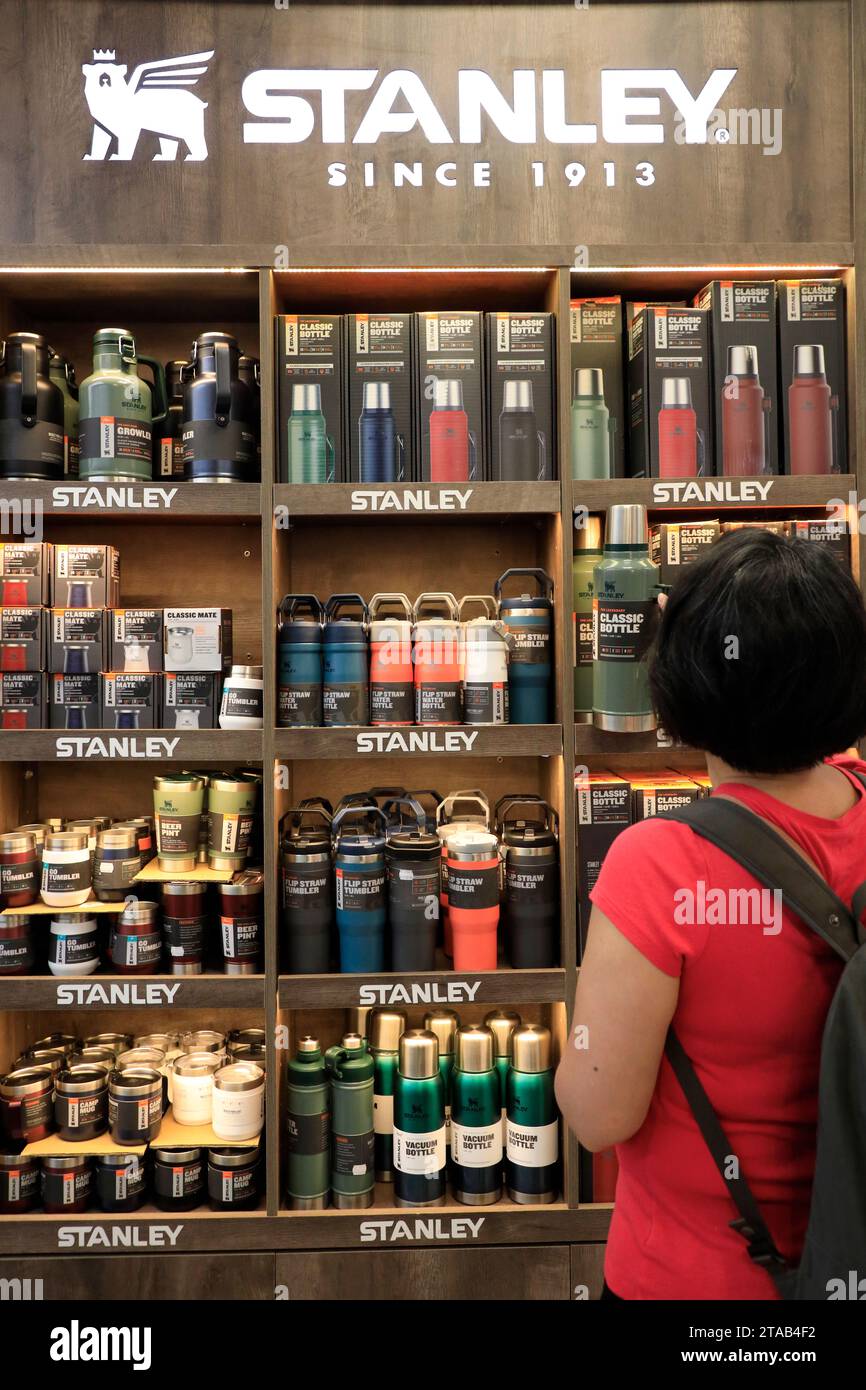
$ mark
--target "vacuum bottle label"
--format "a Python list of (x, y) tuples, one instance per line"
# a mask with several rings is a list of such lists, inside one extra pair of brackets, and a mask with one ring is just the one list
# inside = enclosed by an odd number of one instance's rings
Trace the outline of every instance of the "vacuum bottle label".
[(616, 600), (595, 598), (593, 605), (594, 624), (593, 639), (593, 655), (595, 660), (638, 662), (646, 657), (654, 632), (654, 621), (659, 609), (655, 599), (639, 600)]
[(87, 418), (80, 421), (79, 440), (81, 457), (88, 460), (106, 460), (121, 459), (147, 463), (149, 477), (152, 460), (152, 426), (132, 418), (108, 416)]
[(409, 1175), (437, 1175), (446, 1167), (446, 1130), (444, 1125), (438, 1130), (427, 1134), (409, 1133), (395, 1127), (393, 1132), (394, 1142), (394, 1166), (397, 1171)]
[(492, 1125), (475, 1128), (465, 1127), (452, 1119), (451, 1126), (451, 1140), (452, 1158), (455, 1164), (470, 1168), (485, 1168), (502, 1162), (503, 1153), (502, 1127), (501, 1120)]
[(523, 1167), (544, 1168), (557, 1162), (558, 1152), (558, 1122), (554, 1121), (548, 1125), (535, 1127), (526, 1127), (506, 1119), (506, 1149), (508, 1161)]

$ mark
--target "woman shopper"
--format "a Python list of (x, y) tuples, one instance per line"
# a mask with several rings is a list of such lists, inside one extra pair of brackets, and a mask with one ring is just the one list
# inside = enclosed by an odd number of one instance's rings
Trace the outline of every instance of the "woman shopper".
[[(738, 1215), (663, 1050), (671, 1023), (703, 1084), (780, 1253), (796, 1265), (804, 1240), (815, 1159), (819, 1055), (825, 1017), (843, 966), (840, 958), (771, 894), (742, 894), (761, 887), (741, 866), (685, 825), (657, 817), (623, 831), (608, 853), (592, 896), (593, 910), (576, 996), (573, 1033), (557, 1074), (556, 1089), (561, 1111), (581, 1142), (593, 1152), (616, 1145), (620, 1171), (605, 1266), (605, 1294), (623, 1299), (773, 1299), (779, 1296), (768, 1273), (748, 1257), (746, 1241), (729, 1226)], [(866, 612), (854, 580), (822, 545), (746, 529), (723, 539), (683, 573), (665, 606), (649, 674), (659, 722), (675, 740), (705, 752), (714, 796), (732, 797), (766, 820), (820, 873), (847, 904), (866, 875), (866, 791), (853, 772), (866, 773), (866, 764), (840, 752), (866, 733)]]

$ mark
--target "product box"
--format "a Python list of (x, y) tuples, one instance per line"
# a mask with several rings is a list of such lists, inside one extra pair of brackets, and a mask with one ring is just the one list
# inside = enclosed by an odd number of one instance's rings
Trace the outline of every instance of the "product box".
[(100, 690), (102, 727), (109, 729), (150, 729), (159, 727), (158, 714), (158, 678), (156, 674), (145, 672), (104, 673), (100, 678)]
[(577, 857), (578, 879), (579, 938), (581, 957), (585, 946), (591, 908), (590, 894), (598, 878), (604, 857), (616, 836), (631, 823), (631, 788), (626, 780), (606, 771), (593, 771), (574, 780), (577, 814)]
[(164, 628), (163, 641), (164, 669), (171, 672), (184, 671), (227, 671), (232, 662), (232, 610), (216, 608), (165, 608), (163, 612)]
[(774, 281), (716, 281), (705, 286), (695, 298), (695, 304), (709, 312), (714, 438), (713, 466), (706, 470), (721, 476), (748, 476), (778, 473), (778, 420), (776, 286)]
[(416, 314), (416, 368), (418, 376), (416, 394), (419, 440), (418, 452), (420, 476), (426, 482), (460, 482), (480, 480), (484, 477), (485, 435), (482, 313), (476, 311), (430, 312)]
[(46, 727), (47, 721), (46, 692), (46, 677), (43, 673), (25, 672), (0, 672), (0, 730), (40, 729)]
[(47, 627), (47, 671), (54, 673), (83, 674), (98, 673), (106, 669), (108, 662), (108, 647), (109, 615), (108, 610), (96, 608), (56, 608), (48, 610)]
[(348, 481), (369, 484), (416, 479), (414, 320), (412, 312), (347, 315), (347, 363), (348, 367), (347, 432)]
[(137, 609), (113, 609), (109, 615), (109, 648), (107, 668), (111, 671), (161, 671), (163, 667), (163, 610), (156, 608), (141, 608)]
[(208, 672), (167, 672), (161, 678), (160, 727), (182, 729), (217, 728), (222, 689), (222, 677)]
[(53, 604), (58, 608), (113, 608), (119, 604), (120, 564), (118, 551), (113, 545), (59, 544), (53, 547), (53, 575), (52, 586)]
[(779, 362), (780, 366), (784, 472), (791, 474), (823, 474), (848, 471), (845, 294), (841, 279), (780, 280), (779, 284)]
[(0, 671), (38, 672), (45, 669), (45, 611), (42, 607), (0, 607)]
[(787, 533), (790, 537), (803, 539), (825, 545), (846, 568), (850, 568), (850, 557), (849, 536), (842, 521), (828, 520), (791, 520), (786, 523)]
[(632, 807), (632, 819), (635, 823), (677, 809), (698, 799), (701, 790), (691, 776), (671, 772), (654, 775), (634, 777), (631, 781)]
[(625, 326), (627, 335), (630, 331), (634, 320), (640, 312), (651, 304), (661, 307), (686, 307), (687, 301), (683, 299), (664, 299), (649, 301), (626, 301), (625, 312), (626, 321)]
[(100, 674), (56, 674), (48, 675), (49, 687), (49, 727), (71, 729), (69, 730), (101, 728), (100, 685)]
[(345, 414), (345, 319), (343, 315), (299, 313), (281, 315), (276, 319), (277, 344), (280, 479), (286, 482), (341, 481), (347, 476)]
[(619, 296), (597, 299), (573, 299), (570, 303), (571, 429), (571, 476), (579, 479), (622, 477), (625, 471), (625, 433), (622, 302)]
[(675, 769), (676, 775), (693, 782), (698, 786), (699, 798), (708, 797), (712, 791), (712, 783), (709, 775), (705, 772), (698, 772), (693, 770)]
[(649, 305), (633, 319), (628, 341), (629, 445), (629, 471), (632, 476), (682, 478), (708, 475), (712, 467), (712, 422), (710, 392), (708, 312), (698, 308), (673, 308)]
[(0, 604), (11, 606), (49, 605), (51, 598), (52, 545), (42, 542), (0, 542)]
[(788, 534), (787, 529), (789, 523), (782, 520), (748, 521), (726, 521), (719, 523), (722, 535), (735, 532), (741, 529), (765, 529), (775, 534), (782, 535)]
[(488, 312), (485, 317), (485, 350), (488, 414), (488, 476), (495, 481), (524, 481), (557, 479), (555, 321), (551, 312)]
[(650, 558), (660, 567), (660, 583), (672, 584), (679, 574), (683, 566), (690, 564), (704, 552), (704, 548), (718, 539), (721, 533), (719, 520), (697, 520), (683, 523), (666, 523), (651, 527), (649, 539)]

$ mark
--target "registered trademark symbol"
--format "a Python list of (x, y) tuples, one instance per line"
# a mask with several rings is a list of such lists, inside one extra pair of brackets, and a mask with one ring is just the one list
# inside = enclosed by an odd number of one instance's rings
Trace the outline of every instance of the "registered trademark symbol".
[(715, 133), (715, 139), (717, 143), (728, 143), (731, 137), (729, 131), (724, 128), (719, 128)]

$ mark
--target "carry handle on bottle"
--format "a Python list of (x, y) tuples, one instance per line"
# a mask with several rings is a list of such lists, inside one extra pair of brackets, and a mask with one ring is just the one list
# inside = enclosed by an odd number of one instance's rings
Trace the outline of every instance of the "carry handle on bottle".
[(298, 804), (298, 809), (304, 810), (322, 808), (326, 813), (329, 820), (332, 819), (334, 813), (332, 805), (328, 799), (320, 796), (316, 796), (302, 799)]
[(37, 408), (37, 353), (35, 343), (22, 343), (21, 348), (21, 404), (20, 409), (21, 423), (28, 427), (35, 425)]
[(390, 799), (383, 804), (382, 811), (387, 819), (389, 830), (400, 830), (404, 828), (404, 818), (401, 810), (396, 827), (391, 825), (392, 815), (394, 808), (403, 807), (409, 807), (412, 811), (418, 832), (423, 833), (426, 829), (426, 815), (422, 806), (412, 797), (407, 795)]
[(367, 822), (371, 822), (375, 819), (381, 820), (383, 827), (383, 836), (387, 836), (388, 822), (381, 809), (373, 804), (364, 806), (346, 806), (335, 815), (331, 825), (332, 850), (336, 853), (339, 841), (339, 828), (347, 819), (351, 821), (363, 817)]
[(333, 483), (335, 480), (335, 469), (336, 465), (335, 456), (335, 445), (332, 437), (326, 434), (325, 436), (326, 458), (326, 483)]
[(216, 387), (215, 410), (215, 423), (220, 427), (224, 427), (228, 424), (231, 407), (231, 352), (228, 344), (223, 342), (212, 343), (214, 356)]
[(425, 816), (428, 824), (435, 828), (436, 822), (436, 812), (443, 799), (442, 795), (435, 790), (431, 789), (423, 789), (419, 790), (411, 790), (406, 793), (418, 802), (423, 807), (422, 798), (431, 798), (433, 802), (434, 808), (431, 816), (425, 810)]
[(324, 613), (326, 622), (335, 622), (342, 607), (353, 606), (361, 609), (361, 621), (366, 631), (369, 621), (369, 611), (366, 602), (359, 593), (338, 593), (330, 596), (325, 605)]
[(404, 593), (388, 593), (384, 592), (374, 594), (369, 602), (368, 609), (371, 623), (375, 618), (377, 611), (384, 605), (394, 604), (402, 607), (405, 618), (413, 623), (415, 615), (412, 605)]
[(461, 621), (466, 621), (463, 616), (464, 605), (471, 602), (475, 602), (483, 605), (485, 617), (492, 621), (497, 619), (497, 604), (493, 595), (467, 594), (458, 602), (458, 615)]
[(451, 820), (456, 806), (463, 803), (480, 807), (483, 813), (485, 827), (489, 828), (490, 822), (490, 811), (489, 802), (484, 792), (479, 789), (464, 789), (450, 794), (437, 806), (436, 823), (438, 827)]
[(452, 593), (444, 591), (426, 591), (419, 595), (414, 604), (414, 611), (416, 622), (420, 617), (422, 609), (430, 603), (444, 604), (449, 609), (449, 617), (453, 620), (458, 620), (459, 612), (457, 601)]
[[(544, 570), (536, 568), (516, 568), (508, 568), (496, 581), (493, 587), (494, 594), (501, 610), (502, 596), (502, 588), (509, 578), (516, 575), (529, 576), (538, 580), (540, 591), (539, 597), (552, 601), (553, 595), (553, 581)], [(525, 594), (520, 597), (531, 598), (531, 594)]]
[(315, 595), (309, 594), (290, 594), (285, 595), (278, 606), (277, 613), (278, 621), (291, 622), (297, 610), (307, 610), (316, 617), (317, 624), (321, 625), (323, 621), (323, 609), (321, 603)]
[[(284, 838), (288, 840), (297, 839), (305, 818), (320, 818), (330, 830), (331, 818), (324, 810), (316, 807), (301, 805), (290, 808), (280, 818), (278, 824), (278, 836), (281, 844)], [(288, 830), (283, 828), (288, 825)]]
[(539, 464), (538, 469), (537, 480), (542, 480), (545, 478), (546, 466), (546, 440), (543, 431), (537, 431), (538, 451)]
[(397, 449), (398, 457), (397, 476), (396, 481), (403, 482), (405, 477), (405, 442), (404, 437), (401, 433), (396, 433), (395, 438)]
[(697, 476), (701, 477), (705, 476), (706, 457), (706, 452), (704, 432), (700, 429), (696, 427), (696, 452)]
[(153, 376), (152, 389), (152, 422), (154, 426), (162, 423), (166, 418), (168, 409), (167, 385), (164, 367), (162, 363), (151, 357), (139, 355), (137, 361), (139, 365), (146, 365), (150, 370)]
[(834, 395), (830, 400), (830, 408), (832, 423), (832, 442), (831, 473), (841, 473), (841, 461), (839, 455), (839, 426), (838, 428), (840, 402), (838, 396)]
[(543, 798), (534, 793), (505, 793), (499, 797), (494, 806), (493, 824), (497, 828), (501, 823), (502, 818), (501, 814), (502, 808), (514, 802), (527, 803), (540, 803), (545, 804)]
[(497, 804), (497, 830), (504, 829), (509, 825), (521, 820), (528, 821), (535, 819), (531, 817), (514, 817), (512, 813), (515, 807), (523, 806), (535, 810), (543, 810), (544, 814), (543, 828), (551, 831), (558, 840), (559, 836), (559, 818), (555, 809), (548, 803), (540, 798), (531, 797), (527, 798), (518, 797), (508, 801), (500, 815), (503, 798)]
[(406, 789), (403, 786), (394, 786), (376, 787), (370, 788), (367, 794), (371, 800), (378, 806), (383, 799), (386, 801), (396, 798), (401, 798), (407, 795)]
[(470, 430), (468, 431), (469, 453), (469, 461), (468, 480), (473, 482), (477, 480), (477, 442), (475, 434)]
[(615, 477), (615, 437), (617, 422), (614, 417), (609, 417), (608, 422), (609, 462), (609, 478)]

